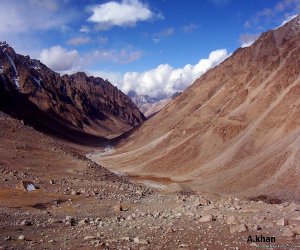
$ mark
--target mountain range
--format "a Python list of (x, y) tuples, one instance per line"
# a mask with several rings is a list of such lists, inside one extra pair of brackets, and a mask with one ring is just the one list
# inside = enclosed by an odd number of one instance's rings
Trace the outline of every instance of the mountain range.
[(299, 198), (300, 128), (300, 16), (281, 27), (264, 33), (251, 46), (237, 49), (228, 59), (203, 75), (192, 85), (178, 97), (173, 100), (156, 115), (147, 121), (119, 143), (112, 155), (100, 157), (93, 158), (110, 169), (124, 171), (131, 175), (157, 180), (163, 179), (189, 186), (194, 190), (227, 194), (233, 193), (248, 197), (264, 194), (284, 198)]
[(81, 143), (96, 144), (102, 140), (118, 136), (123, 133), (140, 124), (145, 120), (144, 116), (129, 98), (109, 82), (101, 78), (89, 77), (82, 71), (72, 75), (65, 75), (61, 76), (53, 71), (37, 60), (32, 59), (28, 56), (23, 56), (15, 53), (12, 47), (4, 42), (0, 44), (0, 70), (1, 75), (0, 80), (0, 109), (13, 116), (24, 120), (25, 123), (30, 124), (43, 131), (47, 131), (57, 136), (70, 139)]
[(148, 95), (137, 94), (135, 91), (129, 91), (128, 93), (128, 97), (133, 101), (144, 115), (148, 118), (150, 118), (156, 114), (172, 100), (181, 94), (177, 92), (170, 96), (165, 96), (165, 95), (157, 97), (151, 97)]

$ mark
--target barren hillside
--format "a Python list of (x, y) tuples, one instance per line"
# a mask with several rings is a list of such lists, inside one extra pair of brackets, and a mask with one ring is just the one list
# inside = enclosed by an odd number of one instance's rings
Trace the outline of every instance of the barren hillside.
[(266, 194), (287, 199), (299, 197), (300, 130), (300, 18), (299, 16), (282, 27), (263, 33), (252, 46), (238, 49), (231, 57), (199, 78), (193, 85), (168, 105), (157, 115), (148, 121), (129, 137), (122, 141), (112, 155), (102, 157), (92, 156), (108, 168), (125, 171), (133, 175), (140, 175), (155, 178), (168, 178), (172, 181), (187, 182), (193, 189), (221, 193), (232, 193), (247, 196)]

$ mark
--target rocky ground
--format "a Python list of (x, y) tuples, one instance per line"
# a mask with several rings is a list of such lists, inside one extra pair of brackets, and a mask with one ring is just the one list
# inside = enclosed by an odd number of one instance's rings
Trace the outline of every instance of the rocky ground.
[[(300, 205), (295, 203), (270, 200), (266, 197), (259, 197), (255, 200), (241, 200), (236, 197), (189, 193), (163, 193), (132, 182), (126, 177), (119, 177), (93, 162), (67, 148), (54, 140), (1, 113), (0, 116), (0, 249), (87, 249), (91, 248), (102, 249), (251, 249), (271, 245), (276, 249), (296, 249), (300, 247)], [(250, 235), (254, 241), (256, 236), (275, 237), (276, 243), (260, 242), (246, 242)], [(31, 188), (37, 190), (27, 191)]]

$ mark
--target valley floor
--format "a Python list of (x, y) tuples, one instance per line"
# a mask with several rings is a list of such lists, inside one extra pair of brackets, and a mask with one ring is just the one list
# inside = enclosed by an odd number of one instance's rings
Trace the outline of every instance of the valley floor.
[[(300, 205), (295, 203), (267, 204), (281, 202), (274, 200), (255, 201), (243, 200), (234, 197), (195, 193), (187, 191), (165, 193), (138, 183), (138, 178), (133, 182), (126, 176), (121, 176), (112, 173), (83, 156), (74, 152), (64, 145), (1, 113), (0, 120), (0, 249), (156, 249), (254, 249), (271, 245), (276, 249), (296, 249), (300, 247)], [(275, 243), (262, 242), (248, 242), (249, 236), (255, 241), (257, 235), (260, 241), (267, 240), (275, 236)], [(29, 183), (39, 189), (32, 191), (26, 191)]]

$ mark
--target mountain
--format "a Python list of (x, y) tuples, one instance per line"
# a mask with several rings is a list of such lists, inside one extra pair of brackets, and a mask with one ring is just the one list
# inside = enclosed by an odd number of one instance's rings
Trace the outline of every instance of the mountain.
[(171, 96), (168, 97), (164, 96), (153, 98), (147, 95), (144, 95), (138, 94), (134, 91), (129, 91), (128, 95), (131, 99), (137, 106), (144, 115), (148, 118), (149, 118), (156, 114), (172, 100), (179, 95), (180, 95), (180, 93), (176, 93)]
[(65, 75), (61, 76), (48, 68), (38, 60), (30, 59), (29, 56), (24, 56), (17, 54), (7, 43), (3, 42), (0, 45), (0, 110), (24, 120), (24, 121), (37, 127), (42, 130), (46, 131), (81, 142), (88, 141), (95, 143), (100, 141), (99, 136), (104, 139), (114, 137), (121, 134), (142, 123), (146, 119), (143, 115), (132, 101), (124, 94), (110, 83), (100, 78), (88, 77), (85, 73), (79, 72), (72, 75)]
[(300, 15), (282, 27), (263, 33), (255, 43), (249, 47), (239, 48), (225, 61), (203, 75), (191, 86), (177, 98), (170, 103), (155, 116), (146, 122), (127, 138), (120, 142), (117, 149), (113, 155), (95, 159), (110, 168), (125, 171), (133, 175), (139, 175), (154, 179), (166, 178), (170, 181), (182, 182), (196, 190), (251, 197), (259, 195), (267, 195), (285, 199), (300, 198), (300, 170), (300, 45)]

